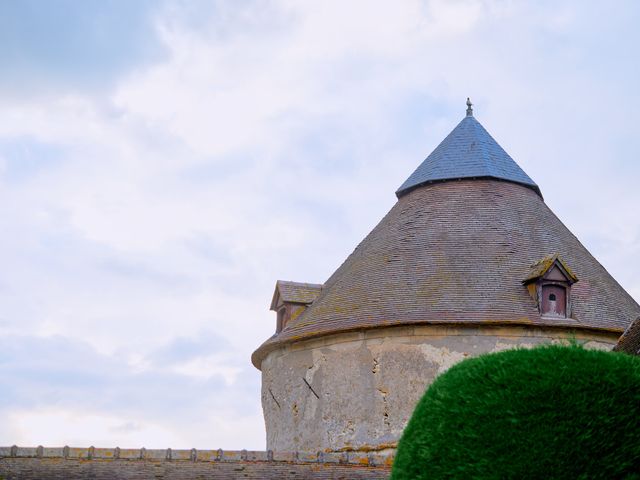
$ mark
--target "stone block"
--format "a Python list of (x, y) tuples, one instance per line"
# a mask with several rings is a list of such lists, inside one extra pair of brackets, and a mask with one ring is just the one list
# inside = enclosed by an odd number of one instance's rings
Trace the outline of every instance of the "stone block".
[(274, 451), (273, 454), (273, 461), (280, 462), (287, 462), (292, 463), (296, 461), (297, 459), (297, 453), (295, 452), (286, 452)]
[(251, 461), (268, 461), (268, 455), (266, 451), (246, 451), (246, 460)]
[(36, 457), (37, 455), (37, 448), (35, 447), (18, 447), (17, 452), (17, 457)]
[[(103, 448), (95, 448), (93, 454), (93, 458), (98, 459), (110, 459), (114, 458), (114, 451), (113, 449)], [(47, 449), (45, 447), (45, 456), (47, 456), (46, 453)]]
[(147, 449), (145, 452), (145, 459), (150, 460), (161, 461), (166, 459), (166, 449)]
[(222, 455), (220, 459), (222, 461), (228, 462), (241, 461), (242, 459), (242, 451), (228, 450), (223, 450)]
[(318, 461), (318, 453), (316, 452), (297, 452), (297, 461), (303, 463), (317, 463)]
[(173, 450), (172, 448), (171, 453), (171, 459), (174, 460), (191, 460), (191, 450), (182, 449), (178, 450)]
[(369, 465), (372, 466), (376, 466), (387, 465), (387, 462), (389, 457), (388, 455), (384, 455), (377, 453), (371, 453), (368, 455), (369, 459)]
[(326, 452), (322, 454), (321, 459), (318, 460), (323, 463), (332, 464), (347, 463), (347, 457), (346, 453), (330, 452)]
[(365, 465), (369, 465), (369, 456), (367, 453), (355, 452), (349, 452), (348, 455), (348, 460), (347, 460), (349, 464)]
[(197, 450), (197, 461), (202, 462), (209, 462), (217, 460), (218, 452), (217, 450)]
[(69, 448), (67, 452), (67, 458), (74, 459), (86, 459), (89, 457), (88, 452), (88, 448), (79, 448), (73, 447), (75, 448)]
[(140, 455), (140, 450), (138, 449), (120, 449), (120, 453), (119, 458), (122, 459), (138, 459)]

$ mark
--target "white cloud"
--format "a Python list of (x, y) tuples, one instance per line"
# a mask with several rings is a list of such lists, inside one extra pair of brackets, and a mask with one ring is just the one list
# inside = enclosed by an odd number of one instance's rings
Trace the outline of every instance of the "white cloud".
[(218, 375), (223, 377), (227, 385), (233, 384), (242, 370), (241, 368), (227, 365), (224, 364), (229, 360), (224, 358), (226, 356), (216, 355), (207, 355), (209, 356), (200, 357), (179, 363), (171, 368), (173, 372), (201, 379), (209, 379)]
[(9, 438), (19, 445), (33, 445), (34, 431), (39, 434), (39, 444), (51, 447), (58, 447), (66, 445), (85, 448), (91, 445), (101, 448), (154, 448), (188, 449), (192, 448), (209, 449), (224, 448), (230, 450), (252, 449), (257, 450), (264, 448), (256, 434), (263, 421), (260, 415), (239, 418), (231, 412), (221, 411), (214, 415), (203, 410), (201, 425), (210, 425), (209, 429), (197, 431), (193, 434), (181, 428), (180, 420), (169, 422), (159, 423), (89, 411), (80, 412), (69, 410), (50, 408), (32, 410), (14, 410), (4, 417), (5, 421), (0, 429), (3, 438)]
[[(16, 410), (7, 415), (3, 433), (5, 437), (15, 439), (15, 444), (32, 445), (34, 432), (38, 432), (40, 436), (40, 444), (48, 446), (61, 446), (65, 445), (87, 447), (87, 440), (90, 436), (92, 445), (113, 447), (121, 445), (133, 448), (140, 448), (152, 441), (159, 446), (169, 445), (176, 440), (176, 436), (179, 432), (172, 431), (162, 425), (125, 419), (117, 416), (98, 413), (80, 412), (50, 408), (39, 410)], [(186, 438), (179, 443), (186, 443)]]

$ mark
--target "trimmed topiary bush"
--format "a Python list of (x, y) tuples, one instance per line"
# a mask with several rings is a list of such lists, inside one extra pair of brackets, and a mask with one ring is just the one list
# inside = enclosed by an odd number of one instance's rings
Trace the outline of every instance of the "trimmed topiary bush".
[(577, 346), (546, 346), (529, 350), (520, 349), (485, 355), (461, 362), (436, 379), (419, 402), (401, 438), (390, 479), (502, 479), (506, 478), (603, 479), (640, 479), (640, 358), (621, 353), (587, 350)]

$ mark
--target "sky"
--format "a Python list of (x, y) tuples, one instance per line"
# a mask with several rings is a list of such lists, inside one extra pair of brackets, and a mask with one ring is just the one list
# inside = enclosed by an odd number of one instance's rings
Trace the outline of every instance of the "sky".
[(639, 2), (631, 1), (355, 0), (294, 1), (0, 0), (0, 419), (1, 445), (156, 448), (265, 449), (265, 435), (260, 400), (260, 372), (250, 364), (250, 354), (275, 331), (275, 313), (268, 311), (276, 279), (323, 283), (394, 204), (396, 189), (464, 116), (467, 96), (473, 101), (475, 116), (540, 187), (548, 205), (634, 298), (640, 301), (640, 128), (633, 120), (640, 110)]

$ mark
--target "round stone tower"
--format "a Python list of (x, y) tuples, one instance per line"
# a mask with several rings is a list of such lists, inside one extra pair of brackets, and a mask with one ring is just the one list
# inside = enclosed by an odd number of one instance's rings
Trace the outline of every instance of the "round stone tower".
[(398, 202), (323, 285), (277, 281), (271, 308), (277, 312), (277, 332), (254, 352), (251, 362), (262, 371), (262, 402), (266, 425), (268, 449), (284, 451), (393, 450), (419, 397), (438, 374), (466, 357), (509, 348), (576, 339), (593, 348), (611, 348), (629, 323), (640, 315), (640, 306), (634, 301), (544, 203), (540, 189), (474, 118), (468, 101), (467, 115), (396, 192)]

